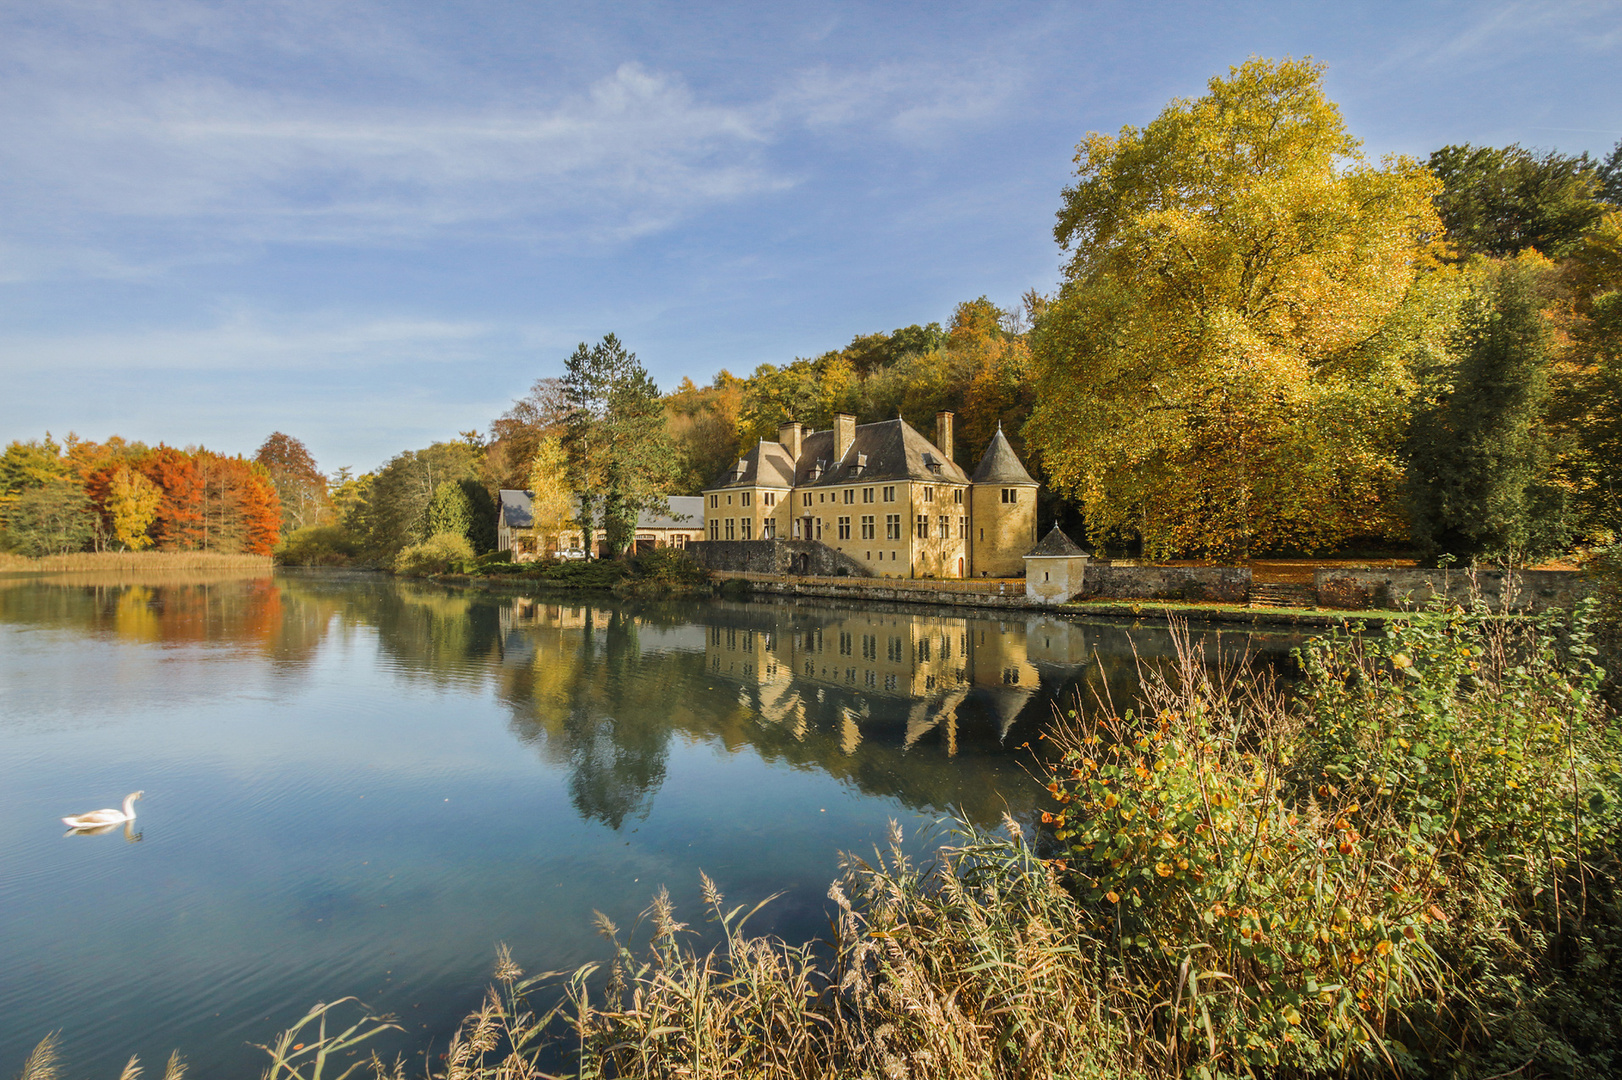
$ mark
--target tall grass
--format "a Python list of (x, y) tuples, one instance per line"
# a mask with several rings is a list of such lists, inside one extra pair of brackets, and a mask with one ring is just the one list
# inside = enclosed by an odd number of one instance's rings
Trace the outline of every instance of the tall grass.
[(30, 558), (9, 554), (0, 554), (0, 572), (51, 573), (82, 571), (155, 571), (236, 569), (271, 570), (273, 563), (270, 556), (205, 552), (179, 552), (143, 551), (139, 552), (86, 552)]
[[(1378, 638), (1351, 630), (1313, 641), (1299, 653), (1306, 681), (1290, 697), (1243, 665), (1212, 672), (1183, 638), (1176, 665), (1143, 671), (1139, 701), (1064, 702), (1056, 717), (1057, 755), (1041, 820), (986, 834), (967, 825), (926, 865), (908, 858), (898, 829), (871, 859), (847, 856), (832, 888), (830, 939), (802, 945), (748, 932), (755, 907), (731, 906), (707, 877), (702, 897), (720, 943), (702, 949), (661, 889), (645, 915), (652, 939), (637, 949), (602, 915), (597, 918), (611, 957), (573, 972), (525, 976), (502, 949), (492, 990), (426, 1074), (460, 1080), (541, 1078), (559, 1065), (576, 1077), (997, 1080), (1124, 1077), (1610, 1077), (1622, 1067), (1622, 739), (1600, 696), (1589, 609), (1567, 622), (1511, 620), (1448, 609), (1394, 623)], [(308, 1030), (321, 1011), (272, 1046), (272, 1075), (289, 1080), (329, 1080), (333, 1057), (387, 1024), (365, 1016), (338, 1036)], [(345, 1065), (397, 1080), (411, 1073), (403, 1063), (353, 1057)]]

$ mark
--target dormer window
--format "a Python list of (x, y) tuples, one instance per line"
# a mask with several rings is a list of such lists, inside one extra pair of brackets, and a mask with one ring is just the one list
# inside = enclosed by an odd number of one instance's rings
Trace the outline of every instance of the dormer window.
[(938, 473), (941, 469), (941, 462), (931, 452), (924, 452), (922, 455), (922, 460), (925, 466), (929, 471)]
[(867, 464), (867, 454), (857, 453), (856, 462), (854, 468), (854, 472), (858, 475), (865, 471)]

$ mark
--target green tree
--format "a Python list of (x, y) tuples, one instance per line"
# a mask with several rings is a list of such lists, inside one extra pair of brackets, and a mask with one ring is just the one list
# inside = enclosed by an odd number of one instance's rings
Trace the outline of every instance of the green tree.
[(84, 550), (96, 540), (99, 534), (100, 519), (82, 485), (69, 477), (54, 477), (41, 484), (27, 488), (9, 505), (7, 531), (11, 543), (22, 553), (36, 557)]
[(391, 565), (395, 555), (406, 546), (423, 542), (433, 535), (427, 529), (429, 506), (441, 485), (476, 478), (480, 454), (464, 441), (434, 443), (425, 449), (400, 453), (372, 475), (371, 480), (350, 496), (344, 522), (361, 540), (367, 561)]
[(1427, 243), (1441, 230), (1431, 203), (1436, 181), (1412, 160), (1368, 164), (1323, 90), (1321, 65), (1253, 59), (1210, 83), (1206, 97), (1174, 102), (1143, 130), (1125, 127), (1116, 138), (1092, 133), (1079, 145), (1077, 183), (1065, 190), (1054, 236), (1071, 254), (1059, 295), (1046, 305), (1032, 336), (1036, 402), (1024, 433), (1056, 489), (1081, 501), (1094, 543), (1138, 537), (1151, 557), (1196, 549), (1229, 558), (1283, 545), (1320, 546), (1395, 520), (1395, 492), (1381, 490), (1400, 448), (1388, 421), (1410, 383), (1405, 356), (1423, 343), (1434, 284), (1426, 281)]
[(589, 541), (599, 520), (607, 535), (609, 549), (617, 555), (629, 546), (639, 512), (665, 508), (668, 486), (675, 480), (677, 462), (667, 434), (663, 404), (657, 388), (635, 355), (627, 351), (614, 334), (608, 334), (592, 348), (582, 342), (566, 363), (563, 390), (569, 408), (564, 445), (569, 460), (568, 479), (577, 501), (577, 521)]
[(1504, 148), (1477, 147), (1466, 144), (1446, 146), (1430, 154), (1429, 166), (1444, 185), (1435, 200), (1448, 237), (1461, 259), (1476, 254), (1506, 259), (1531, 248), (1551, 257), (1566, 256), (1579, 244), (1584, 233), (1596, 223), (1606, 208), (1601, 201), (1601, 169), (1585, 155), (1567, 156), (1553, 151), (1540, 155), (1514, 144)]
[(55, 479), (68, 477), (71, 472), (70, 462), (64, 458), (61, 446), (47, 433), (44, 440), (12, 441), (0, 457), (0, 524), (4, 524), (9, 516), (9, 507), (27, 490), (41, 486)]
[(1564, 545), (1568, 524), (1560, 491), (1550, 483), (1551, 454), (1545, 416), (1549, 387), (1550, 335), (1538, 286), (1548, 264), (1531, 256), (1510, 262), (1486, 264), (1477, 269), (1455, 338), (1455, 360), (1430, 374), (1408, 430), (1406, 489), (1412, 536), (1423, 558), (1433, 563), (1445, 556), (1464, 563), (1486, 558), (1516, 562), (1550, 553)]
[(1562, 378), (1553, 383), (1551, 412), (1556, 428), (1573, 443), (1557, 467), (1572, 489), (1588, 538), (1610, 542), (1622, 536), (1622, 211), (1612, 211), (1588, 235), (1563, 267), (1572, 297)]
[(473, 513), (471, 504), (461, 484), (442, 482), (437, 487), (430, 501), (427, 511), (426, 533), (429, 537), (448, 532), (466, 539), (473, 522)]

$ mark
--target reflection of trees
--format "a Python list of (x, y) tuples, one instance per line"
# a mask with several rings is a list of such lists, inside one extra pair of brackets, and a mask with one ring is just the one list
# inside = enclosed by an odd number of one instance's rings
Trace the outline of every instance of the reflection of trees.
[[(578, 625), (534, 627), (528, 663), (508, 669), (504, 693), (515, 712), (514, 729), (520, 739), (542, 748), (544, 756), (568, 766), (570, 798), (583, 818), (599, 820), (617, 830), (628, 818), (645, 814), (653, 793), (664, 781), (670, 725), (649, 720), (649, 704), (669, 701), (677, 690), (658, 654), (644, 655), (639, 645), (636, 619), (616, 608), (602, 613), (587, 608)], [(604, 630), (596, 632), (597, 619), (604, 619)]]

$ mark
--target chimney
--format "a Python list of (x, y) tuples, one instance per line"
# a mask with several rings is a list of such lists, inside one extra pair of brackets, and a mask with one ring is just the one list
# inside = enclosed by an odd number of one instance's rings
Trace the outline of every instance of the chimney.
[(802, 425), (798, 422), (788, 422), (780, 425), (778, 442), (785, 448), (792, 463), (797, 464), (800, 457), (802, 442)]
[(841, 463), (854, 441), (855, 417), (849, 414), (837, 414), (834, 419), (834, 460)]
[(941, 450), (946, 462), (950, 463), (954, 461), (954, 435), (953, 431), (954, 413), (950, 411), (939, 411), (937, 415), (936, 445)]

